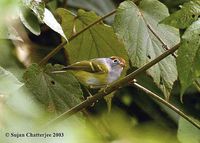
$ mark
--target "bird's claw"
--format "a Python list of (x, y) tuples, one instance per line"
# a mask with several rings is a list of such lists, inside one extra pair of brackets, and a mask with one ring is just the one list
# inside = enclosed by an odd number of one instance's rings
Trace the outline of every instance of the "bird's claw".
[(102, 90), (106, 95), (107, 93), (107, 91), (106, 91), (109, 86), (110, 85), (106, 85)]
[(133, 84), (137, 82), (136, 78), (135, 80), (134, 78), (133, 80), (129, 82), (129, 84)]
[[(93, 96), (87, 88), (84, 89), (87, 91), (87, 92), (89, 96), (85, 99), (87, 100), (91, 100), (89, 99), (93, 97)], [(92, 107), (96, 104), (94, 103), (92, 103), (91, 106)]]
[[(90, 94), (87, 98), (86, 100), (90, 100), (90, 98), (94, 97)], [(94, 102), (89, 106), (93, 107), (95, 104), (95, 102)]]

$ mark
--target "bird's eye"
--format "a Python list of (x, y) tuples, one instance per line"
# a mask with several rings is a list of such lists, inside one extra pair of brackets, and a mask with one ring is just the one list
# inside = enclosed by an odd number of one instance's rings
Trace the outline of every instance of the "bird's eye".
[(112, 61), (115, 63), (118, 63), (118, 60), (116, 59)]

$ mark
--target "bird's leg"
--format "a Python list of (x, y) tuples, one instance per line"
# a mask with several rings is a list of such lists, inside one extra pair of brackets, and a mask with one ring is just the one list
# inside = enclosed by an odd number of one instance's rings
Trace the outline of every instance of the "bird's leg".
[(92, 95), (89, 90), (85, 87), (84, 87), (86, 91), (89, 95), (87, 98), (93, 97), (92, 96)]
[[(93, 96), (90, 92), (86, 87), (84, 87), (86, 91), (89, 95), (86, 100), (92, 97)], [(95, 104), (96, 103), (92, 103), (91, 107), (93, 107)]]
[(104, 93), (107, 94), (106, 89), (110, 86), (107, 84), (103, 90)]
[(98, 91), (103, 91), (106, 95), (107, 93), (106, 89), (110, 86), (108, 84), (106, 85)]
[(89, 85), (89, 88), (92, 89), (95, 87), (93, 85)]

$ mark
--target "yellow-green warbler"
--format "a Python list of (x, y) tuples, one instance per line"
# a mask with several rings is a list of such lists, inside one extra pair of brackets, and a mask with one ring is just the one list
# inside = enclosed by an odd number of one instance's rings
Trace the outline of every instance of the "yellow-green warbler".
[(123, 69), (125, 66), (125, 60), (122, 58), (115, 56), (111, 56), (113, 57), (105, 58), (97, 58), (89, 60), (80, 61), (65, 67), (62, 69), (61, 70), (63, 71), (55, 71), (52, 73), (56, 73), (65, 72), (65, 70), (73, 70), (75, 75), (82, 84), (91, 88), (101, 88), (105, 86), (106, 86), (119, 78)]

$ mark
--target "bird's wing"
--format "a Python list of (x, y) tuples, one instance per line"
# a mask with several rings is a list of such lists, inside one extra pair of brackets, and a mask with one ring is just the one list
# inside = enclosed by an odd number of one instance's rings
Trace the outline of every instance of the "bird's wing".
[(64, 67), (63, 70), (80, 70), (89, 72), (94, 73), (104, 73), (108, 72), (108, 70), (107, 66), (100, 61), (95, 60), (91, 60), (89, 61), (85, 61), (77, 62), (68, 66)]

